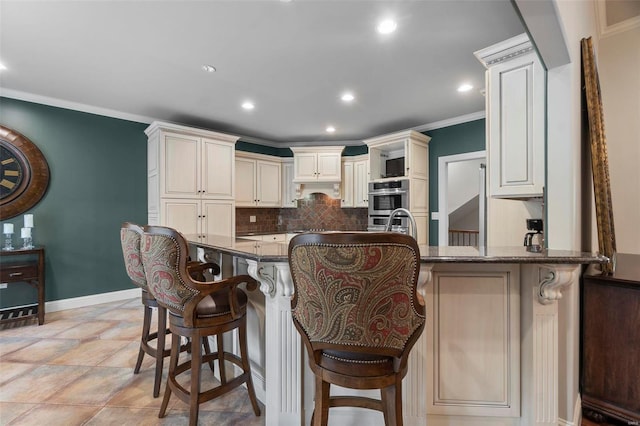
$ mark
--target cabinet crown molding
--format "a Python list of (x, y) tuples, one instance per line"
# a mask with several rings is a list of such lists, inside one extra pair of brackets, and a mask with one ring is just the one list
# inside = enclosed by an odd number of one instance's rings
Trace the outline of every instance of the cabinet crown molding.
[(428, 144), (431, 138), (428, 136), (413, 130), (404, 131), (380, 136), (372, 138), (366, 139), (365, 138), (364, 143), (369, 147), (383, 144), (387, 144), (402, 141), (409, 138), (415, 140)]
[(155, 133), (159, 131), (179, 132), (184, 135), (190, 135), (198, 137), (204, 137), (226, 142), (236, 143), (240, 137), (204, 129), (197, 128), (166, 122), (154, 121), (145, 129), (145, 133), (149, 138)]
[(524, 33), (475, 52), (473, 53), (479, 61), (487, 68), (499, 63), (507, 61), (522, 55), (527, 54), (533, 51), (533, 46), (526, 33)]
[(340, 155), (346, 146), (315, 146), (313, 147), (290, 147), (291, 151), (295, 154), (296, 153), (310, 153), (308, 152), (315, 153), (319, 152), (336, 153), (340, 153)]

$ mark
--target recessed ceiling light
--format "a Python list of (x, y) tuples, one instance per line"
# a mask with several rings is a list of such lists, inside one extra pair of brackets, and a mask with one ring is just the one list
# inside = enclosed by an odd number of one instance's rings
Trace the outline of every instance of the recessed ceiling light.
[(390, 19), (385, 19), (379, 23), (376, 29), (377, 29), (378, 33), (383, 34), (389, 34), (395, 31), (397, 27), (397, 24), (394, 20)]
[(6, 70), (7, 68), (4, 64), (0, 63), (0, 70)]
[(216, 72), (216, 68), (214, 66), (205, 64), (203, 65), (202, 65), (201, 69), (206, 72), (211, 73)]
[(253, 110), (255, 107), (254, 103), (250, 101), (246, 101), (242, 103), (242, 108), (246, 110)]
[(459, 86), (457, 90), (459, 92), (467, 92), (474, 88), (473, 87), (471, 84), (465, 83)]
[(326, 131), (326, 132), (330, 133), (334, 133), (336, 131), (335, 127), (331, 126), (327, 126)]
[(354, 100), (355, 98), (353, 94), (349, 92), (347, 92), (343, 94), (342, 93), (341, 100), (345, 102), (350, 102)]

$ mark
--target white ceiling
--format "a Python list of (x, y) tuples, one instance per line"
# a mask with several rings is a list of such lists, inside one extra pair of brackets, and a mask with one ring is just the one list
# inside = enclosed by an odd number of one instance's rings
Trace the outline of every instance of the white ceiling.
[[(25, 98), (25, 94), (83, 104), (121, 112), (148, 119), (158, 119), (240, 135), (248, 141), (281, 143), (353, 141), (484, 111), (484, 69), (472, 53), (525, 31), (509, 0), (338, 1), (278, 0), (248, 1), (51, 1), (1, 0), (0, 5), (0, 62), (8, 68), (0, 73), (0, 95)], [(375, 27), (379, 19), (390, 16), (398, 21), (398, 31), (386, 37), (376, 34)], [(342, 91), (352, 90), (357, 99), (348, 105), (339, 100)], [(475, 89), (463, 95), (455, 90), (463, 80), (474, 85)], [(254, 101), (257, 107), (249, 113), (239, 106), (246, 98)], [(217, 67), (216, 73), (208, 74), (200, 69), (204, 63)], [(338, 130), (331, 136), (323, 130), (330, 123)]]

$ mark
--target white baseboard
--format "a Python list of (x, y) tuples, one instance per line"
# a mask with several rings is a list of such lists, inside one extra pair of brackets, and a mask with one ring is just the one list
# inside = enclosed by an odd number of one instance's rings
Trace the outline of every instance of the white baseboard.
[(141, 296), (141, 291), (138, 287), (133, 289), (110, 292), (92, 295), (59, 300), (47, 302), (45, 304), (45, 312), (53, 312), (90, 306), (100, 304), (135, 298)]

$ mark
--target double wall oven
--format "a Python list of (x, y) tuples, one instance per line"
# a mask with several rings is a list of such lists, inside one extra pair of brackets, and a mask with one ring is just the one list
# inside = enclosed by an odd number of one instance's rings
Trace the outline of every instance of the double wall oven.
[[(402, 208), (409, 209), (409, 179), (401, 179), (378, 182), (370, 182), (368, 187), (369, 201), (369, 212), (368, 231), (385, 231), (391, 212), (398, 208)], [(409, 231), (409, 217), (401, 214), (394, 217), (392, 225), (392, 231), (406, 233)]]

